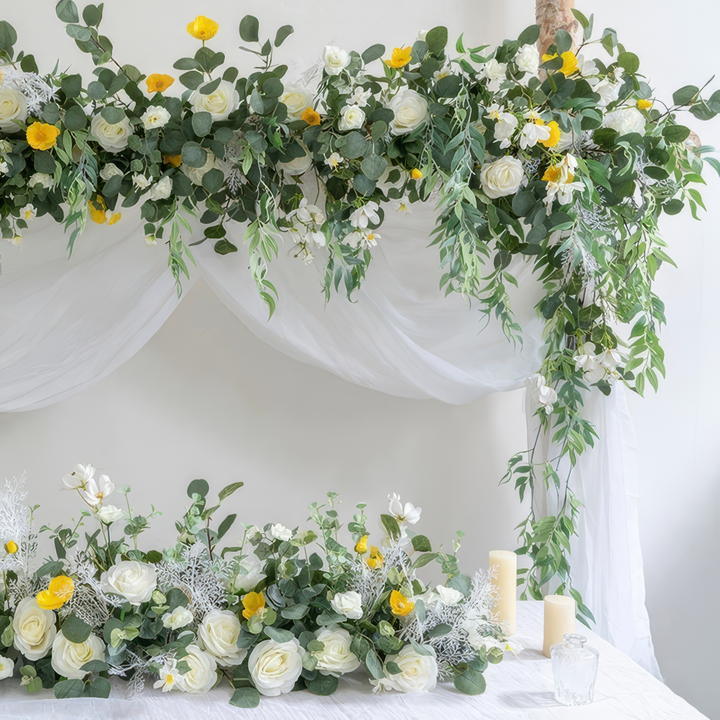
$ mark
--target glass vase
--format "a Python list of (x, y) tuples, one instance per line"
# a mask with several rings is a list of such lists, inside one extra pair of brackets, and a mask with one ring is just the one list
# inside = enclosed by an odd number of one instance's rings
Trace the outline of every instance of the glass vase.
[(574, 706), (588, 704), (593, 701), (594, 689), (598, 666), (598, 653), (596, 649), (586, 644), (587, 640), (584, 636), (573, 634), (566, 634), (562, 642), (551, 646), (551, 654), (556, 700), (563, 705)]

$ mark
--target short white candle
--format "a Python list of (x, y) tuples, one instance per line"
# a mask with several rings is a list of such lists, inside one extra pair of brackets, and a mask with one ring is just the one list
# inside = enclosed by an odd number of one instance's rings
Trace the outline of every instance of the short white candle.
[(550, 657), (550, 649), (552, 645), (562, 642), (565, 634), (575, 634), (575, 626), (576, 604), (573, 598), (557, 595), (549, 595), (544, 598), (544, 634), (543, 653), (546, 657)]
[(500, 595), (498, 603), (494, 609), (496, 619), (505, 626), (508, 636), (514, 635), (516, 631), (516, 598), (517, 576), (517, 554), (511, 551), (496, 550), (489, 553), (489, 565), (491, 570), (495, 567), (495, 574), (491, 581), (498, 590)]

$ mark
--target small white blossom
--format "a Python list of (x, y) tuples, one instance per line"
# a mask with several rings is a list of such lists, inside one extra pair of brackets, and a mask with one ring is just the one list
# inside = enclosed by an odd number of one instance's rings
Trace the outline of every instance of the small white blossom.
[(357, 228), (367, 228), (369, 223), (378, 224), (380, 220), (378, 213), (379, 206), (375, 201), (370, 201), (354, 211), (350, 217), (350, 223)]

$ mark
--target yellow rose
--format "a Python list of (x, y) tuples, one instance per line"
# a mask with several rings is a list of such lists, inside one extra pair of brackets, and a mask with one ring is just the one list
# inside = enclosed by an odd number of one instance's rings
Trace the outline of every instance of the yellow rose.
[(405, 48), (396, 48), (393, 50), (391, 58), (385, 60), (386, 65), (393, 68), (402, 68), (411, 62), (412, 47), (407, 47)]
[(321, 116), (313, 108), (309, 107), (301, 114), (301, 120), (305, 121), (308, 125), (312, 126), (319, 125), (321, 121)]
[(102, 196), (96, 194), (95, 198), (91, 199), (88, 204), (89, 214), (92, 221), (98, 224), (104, 224), (107, 220), (106, 210), (107, 206)]
[(382, 567), (383, 563), (383, 555), (379, 551), (379, 549), (375, 546), (371, 546), (370, 555), (366, 560), (366, 564), (372, 569), (377, 569)]
[(71, 577), (62, 575), (53, 578), (50, 582), (47, 590), (42, 591), (38, 594), (36, 599), (39, 606), (46, 610), (55, 610), (61, 608), (72, 596), (74, 592), (74, 583)]
[(368, 534), (359, 539), (355, 547), (355, 552), (359, 554), (363, 554), (367, 552), (368, 542)]
[(412, 179), (417, 180), (421, 179), (423, 176), (421, 169), (415, 168), (411, 171), (411, 175)]
[(200, 15), (195, 20), (188, 24), (187, 28), (187, 32), (193, 37), (204, 42), (213, 38), (216, 34), (219, 28), (218, 23), (204, 16)]
[(179, 155), (163, 155), (163, 163), (172, 165), (175, 167), (179, 167), (182, 162), (182, 156), (178, 154)]
[(648, 110), (653, 107), (653, 102), (649, 100), (643, 99), (639, 99), (637, 102), (637, 107), (641, 110)]
[(265, 607), (265, 599), (263, 593), (250, 592), (242, 598), (242, 603), (245, 609), (241, 612), (244, 618), (249, 619)]
[[(568, 76), (578, 71), (578, 63), (577, 58), (572, 51), (567, 51), (561, 54), (563, 61), (563, 65), (560, 69), (560, 72), (567, 76)], [(543, 63), (547, 62), (557, 57), (557, 54), (550, 55), (545, 53), (542, 58)]]
[(53, 125), (39, 122), (35, 122), (27, 128), (26, 135), (28, 144), (34, 149), (44, 151), (48, 150), (56, 145), (60, 130)]
[(390, 603), (391, 609), (394, 615), (401, 617), (407, 616), (414, 610), (415, 604), (397, 590), (393, 590), (390, 597)]
[(146, 80), (146, 82), (148, 93), (163, 92), (169, 88), (175, 81), (173, 77), (165, 74), (152, 73)]
[(539, 143), (546, 147), (551, 148), (556, 146), (559, 142), (561, 134), (561, 131), (557, 122), (556, 121), (552, 121), (547, 124), (547, 126), (550, 130), (550, 137), (546, 140), (540, 140)]

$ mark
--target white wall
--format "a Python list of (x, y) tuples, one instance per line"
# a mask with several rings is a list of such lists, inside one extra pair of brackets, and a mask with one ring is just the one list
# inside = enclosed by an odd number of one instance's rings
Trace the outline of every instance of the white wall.
[[(304, 523), (307, 504), (330, 490), (340, 491), (348, 509), (361, 498), (380, 510), (387, 492), (395, 490), (424, 507), (423, 528), (449, 544), (456, 529), (467, 531), (464, 553), (468, 568), (484, 562), (488, 548), (513, 546), (513, 528), (522, 515), (511, 489), (497, 485), (509, 454), (525, 446), (520, 394), (495, 395), (458, 409), (432, 401), (403, 400), (360, 388), (280, 355), (248, 333), (200, 281), (165, 326), (135, 358), (95, 387), (58, 405), (30, 413), (0, 416), (0, 472), (7, 475), (28, 471), (33, 502), (41, 503), (41, 523), (78, 508), (70, 494), (58, 492), (61, 475), (80, 460), (101, 466), (117, 484), (132, 484), (138, 509), (154, 501), (165, 513), (152, 532), (157, 543), (167, 541), (173, 516), (182, 509), (185, 484), (194, 477), (206, 477), (216, 489), (236, 479), (247, 483), (233, 500), (242, 520)], [(658, 396), (632, 402), (641, 453), (641, 532), (646, 565), (647, 599), (658, 658), (670, 686), (711, 717), (720, 715), (720, 703), (713, 688), (714, 650), (720, 639), (714, 616), (720, 584), (709, 560), (718, 545), (719, 468), (716, 456), (720, 393), (713, 381), (720, 344), (716, 318), (720, 291), (714, 272), (720, 265), (720, 218), (715, 201), (720, 183), (708, 173), (708, 213), (701, 225), (686, 217), (665, 220), (666, 235), (680, 270), (664, 269), (656, 288), (668, 305), (669, 326), (663, 333), (669, 377)], [(243, 4), (188, 0), (111, 0), (106, 3), (106, 32), (112, 36), (118, 56), (150, 71), (171, 72), (172, 59), (195, 49), (183, 26), (199, 12), (219, 20), (227, 49), (233, 49), (237, 23), (244, 12), (254, 12), (267, 27), (289, 22), (299, 31), (286, 44), (286, 54), (301, 70), (314, 62), (320, 47), (330, 41), (359, 50), (379, 40), (390, 46), (411, 42), (417, 29), (447, 23), (453, 36), (471, 26), (467, 39), (493, 43), (515, 34), (532, 21), (532, 2), (471, 0), (341, 3), (324, 0)], [(627, 47), (637, 53), (662, 98), (687, 82), (699, 85), (720, 69), (715, 40), (720, 8), (710, 0), (594, 1), (578, 5), (586, 14), (596, 11), (598, 27), (613, 26)], [(22, 41), (50, 66), (57, 56), (81, 69), (84, 60), (48, 13), (49, 0), (27, 0), (22, 3), (3, 3), (2, 16), (18, 28)], [(707, 144), (720, 143), (720, 120), (703, 125), (689, 119)]]

